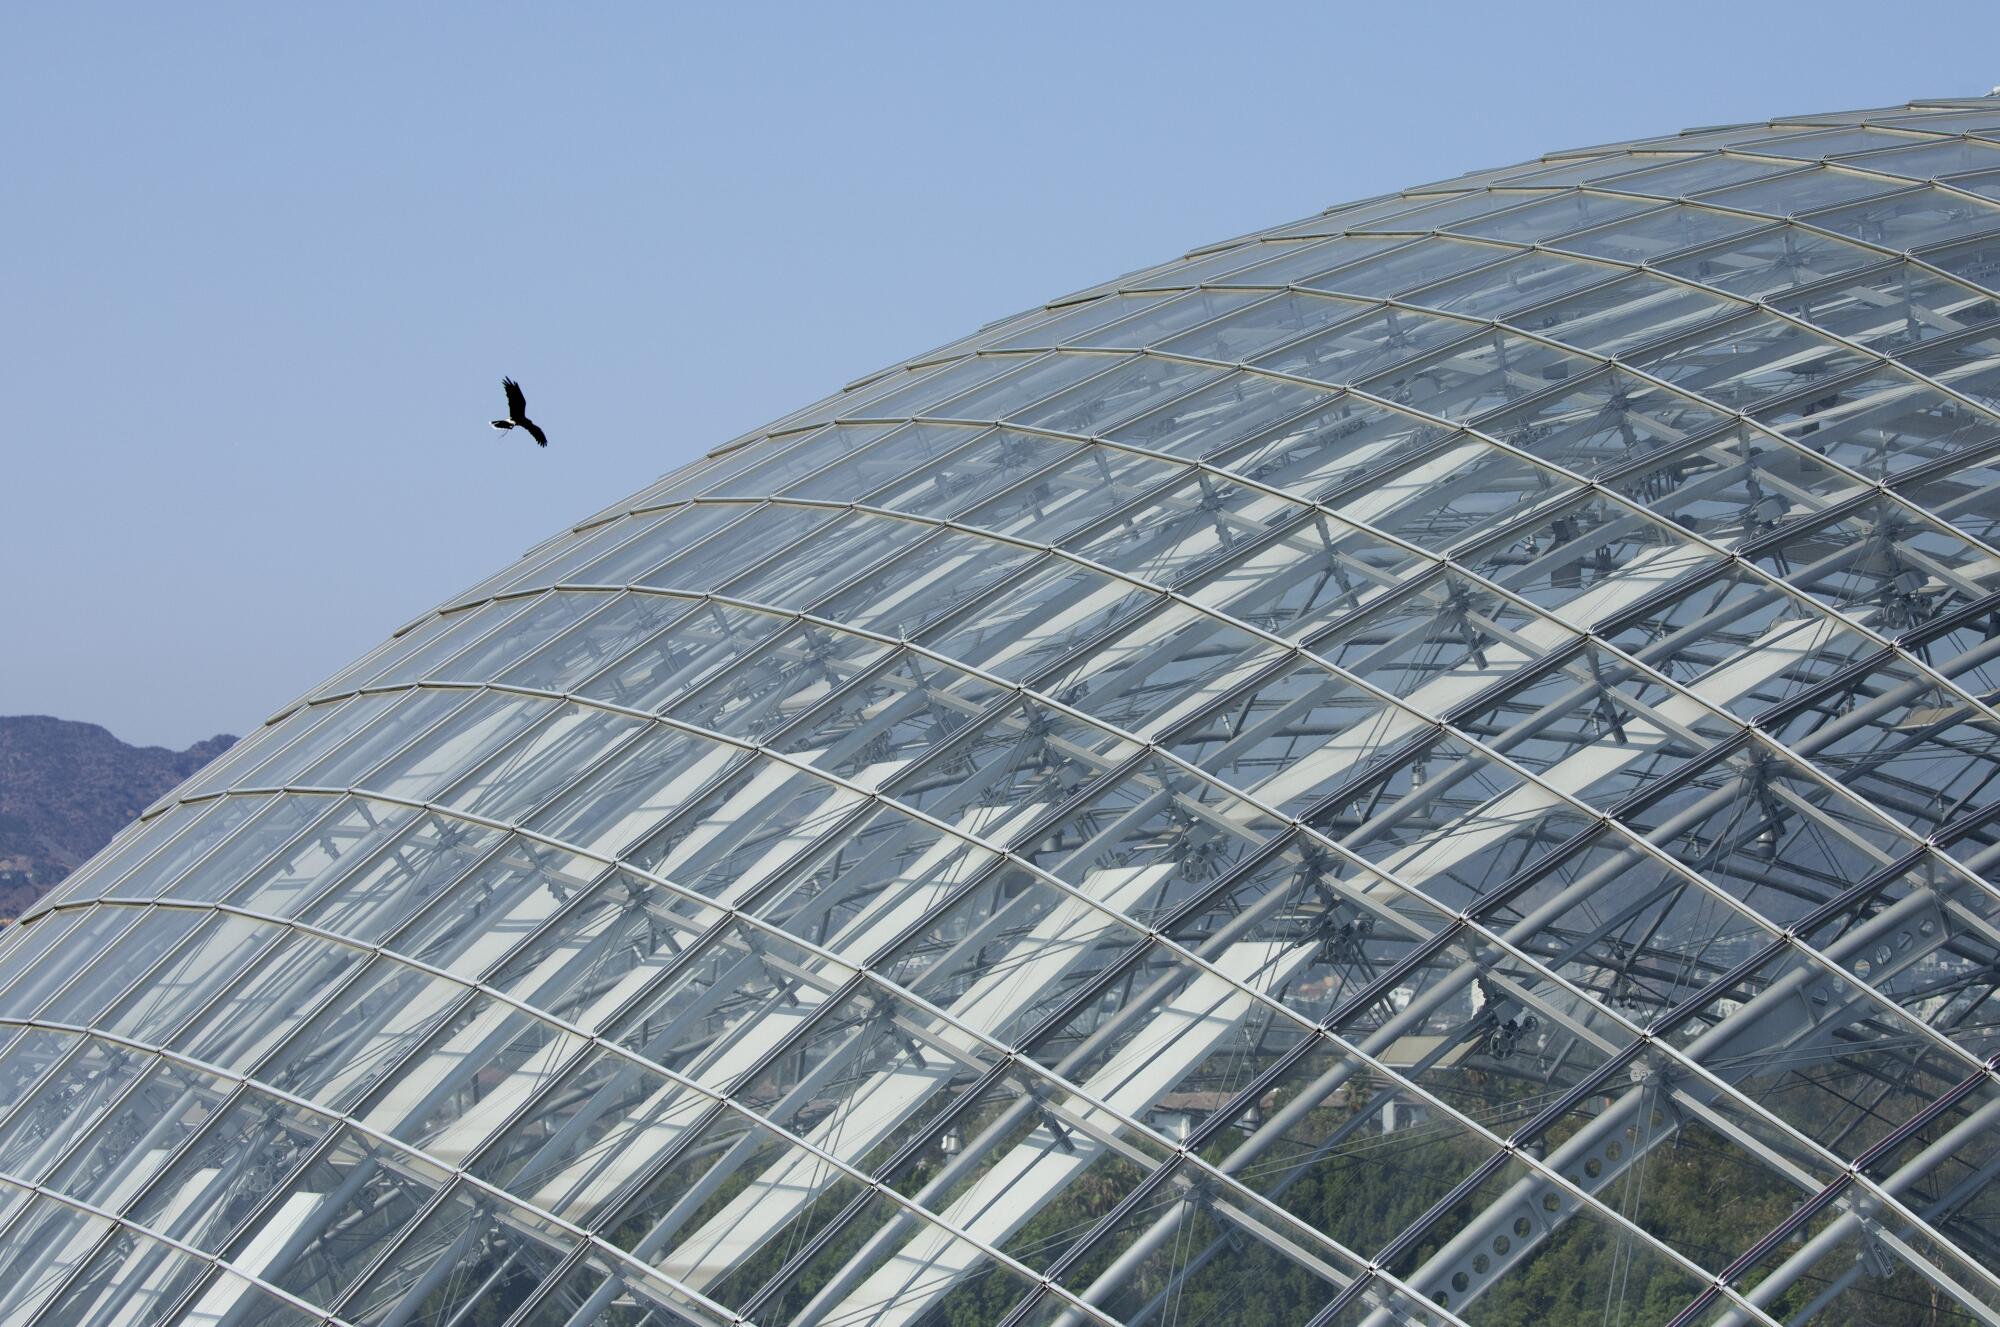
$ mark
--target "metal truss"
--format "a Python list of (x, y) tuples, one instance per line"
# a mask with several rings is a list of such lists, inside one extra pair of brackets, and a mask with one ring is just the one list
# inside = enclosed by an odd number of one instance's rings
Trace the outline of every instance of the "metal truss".
[[(2000, 103), (1978, 100), (1769, 122), (1568, 153), (1357, 204), (1211, 247), (996, 323), (744, 437), (542, 545), (319, 686), (147, 814), (0, 940), (0, 1318), (25, 1323), (657, 1324), (1164, 1323), (1223, 1315), (1299, 1324), (1477, 1323), (1528, 1304), (1548, 1323), (2000, 1322), (2000, 1236), (1985, 1205), (2000, 1147), (2000, 225)], [(1555, 1274), (1589, 1293), (1552, 1309), (1536, 1282)]]

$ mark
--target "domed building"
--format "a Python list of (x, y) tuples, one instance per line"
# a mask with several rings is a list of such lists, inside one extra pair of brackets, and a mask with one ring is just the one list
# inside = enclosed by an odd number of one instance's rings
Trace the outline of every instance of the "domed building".
[(1569, 152), (1332, 209), (1062, 298), (850, 386), (575, 526), (330, 679), (144, 816), (0, 942), (0, 1323), (720, 1327), (1521, 1324), (1961, 1324), (2000, 1322), (2000, 294), (2000, 100), (1948, 100), (1715, 129)]

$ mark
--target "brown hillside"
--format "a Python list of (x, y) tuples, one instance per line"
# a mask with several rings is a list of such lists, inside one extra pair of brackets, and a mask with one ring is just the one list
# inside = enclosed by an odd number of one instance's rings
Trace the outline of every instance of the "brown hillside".
[(0, 920), (17, 914), (95, 852), (142, 809), (233, 744), (234, 736), (219, 735), (180, 751), (127, 745), (98, 725), (41, 716), (0, 716)]

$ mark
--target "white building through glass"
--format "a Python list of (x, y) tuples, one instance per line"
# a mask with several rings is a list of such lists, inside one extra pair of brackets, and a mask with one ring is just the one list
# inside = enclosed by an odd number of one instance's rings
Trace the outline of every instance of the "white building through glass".
[(1056, 300), (856, 384), (611, 506), (396, 635), (161, 802), (0, 939), (0, 1324), (953, 1327), (2000, 1323), (2000, 99), (1782, 119), (1574, 151), (1329, 210)]

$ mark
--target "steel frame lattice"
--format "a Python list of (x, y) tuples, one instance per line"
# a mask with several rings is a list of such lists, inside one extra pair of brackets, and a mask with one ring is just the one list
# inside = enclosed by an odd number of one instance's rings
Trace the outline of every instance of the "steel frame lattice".
[(1564, 153), (1347, 207), (1203, 250), (997, 323), (739, 440), (533, 551), (321, 686), (163, 801), (0, 938), (0, 1322), (412, 1324), (755, 1323), (1458, 1323), (2000, 1323), (2000, 1229), (1981, 1204), (2000, 1169), (2000, 1043), (1991, 1032), (2000, 954), (2000, 101), (1977, 99), (1774, 121)]

